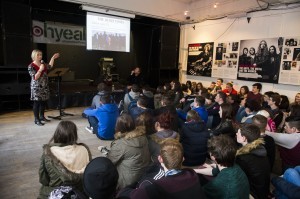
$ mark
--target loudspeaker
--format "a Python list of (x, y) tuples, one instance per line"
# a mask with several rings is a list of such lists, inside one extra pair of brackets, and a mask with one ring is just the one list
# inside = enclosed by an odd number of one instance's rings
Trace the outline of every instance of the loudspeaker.
[(177, 69), (178, 57), (179, 36), (179, 27), (175, 26), (162, 26), (161, 28), (160, 41), (160, 69)]
[(16, 3), (9, 1), (2, 1), (1, 8), (2, 6), (2, 16), (3, 30), (2, 28), (3, 34), (24, 35), (28, 36), (31, 35), (31, 19), (30, 6), (26, 4), (22, 3)]
[(27, 67), (31, 60), (32, 40), (30, 36), (23, 36), (5, 35), (3, 39), (4, 41), (4, 63), (6, 66)]

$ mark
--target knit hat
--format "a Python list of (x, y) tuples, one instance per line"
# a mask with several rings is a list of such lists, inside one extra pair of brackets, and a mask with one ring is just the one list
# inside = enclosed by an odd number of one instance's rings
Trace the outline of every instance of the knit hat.
[(87, 165), (87, 166), (84, 172), (83, 179), (83, 184), (84, 190), (88, 196), (94, 199), (103, 199), (112, 198), (115, 192), (116, 192), (116, 188), (119, 176), (116, 168), (112, 162), (111, 161), (111, 160), (105, 157), (98, 157), (94, 159)]

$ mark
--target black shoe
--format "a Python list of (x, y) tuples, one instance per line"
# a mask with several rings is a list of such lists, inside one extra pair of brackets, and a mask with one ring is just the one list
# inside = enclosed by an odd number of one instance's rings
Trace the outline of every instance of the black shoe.
[(50, 122), (51, 120), (44, 118), (46, 117), (42, 117), (41, 116), (40, 121), (46, 122)]
[(39, 120), (35, 120), (34, 123), (39, 126), (43, 126), (45, 124), (43, 123)]

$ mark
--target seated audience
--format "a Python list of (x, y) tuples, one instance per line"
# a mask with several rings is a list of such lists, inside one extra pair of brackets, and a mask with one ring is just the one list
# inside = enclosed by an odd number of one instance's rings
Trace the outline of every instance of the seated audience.
[(145, 85), (142, 89), (142, 95), (146, 97), (147, 101), (147, 108), (154, 109), (154, 96), (153, 92), (152, 92), (150, 87), (147, 85)]
[(149, 112), (144, 112), (142, 113), (136, 118), (135, 123), (136, 127), (142, 126), (144, 127), (146, 132), (146, 136), (149, 136), (155, 133), (156, 132), (155, 129), (153, 114)]
[(210, 117), (211, 115), (212, 119), (211, 126), (206, 126), (209, 128), (213, 129), (218, 126), (221, 120), (220, 118), (219, 111), (220, 105), (226, 102), (226, 94), (222, 92), (219, 92), (215, 97), (215, 103), (209, 108), (207, 108), (208, 116)]
[[(214, 199), (230, 199), (228, 198), (244, 199), (249, 198), (250, 189), (247, 177), (243, 171), (238, 165), (234, 163), (236, 151), (237, 151), (235, 142), (231, 138), (226, 135), (219, 135), (221, 136), (212, 137), (208, 142), (208, 151), (212, 160), (216, 162), (216, 165), (214, 165), (219, 171), (216, 177), (202, 187), (207, 198)], [(204, 165), (208, 167), (212, 173), (212, 166), (207, 164)], [(200, 169), (195, 169), (196, 172), (202, 173)]]
[(131, 117), (127, 114), (122, 114), (118, 119), (116, 123), (115, 136), (115, 140), (111, 144), (111, 148), (107, 155), (107, 156), (113, 163), (116, 167), (118, 171), (119, 175), (118, 186), (119, 189), (131, 184), (139, 179), (143, 173), (150, 162), (150, 157), (148, 145), (148, 141), (146, 137), (146, 132), (144, 127), (140, 126), (136, 128), (134, 123)]
[[(196, 111), (204, 122), (207, 123), (208, 117), (208, 113), (204, 106), (205, 104), (205, 98), (201, 96), (197, 96), (194, 98), (194, 102), (192, 107), (190, 108), (195, 111)], [(185, 112), (181, 110), (177, 110), (178, 116), (184, 121), (186, 120), (186, 116), (187, 116), (186, 112)]]
[(214, 87), (212, 91), (211, 90), (211, 94), (212, 94), (216, 95), (219, 91), (223, 91), (222, 90), (223, 79), (222, 78), (218, 78)]
[(289, 116), (298, 117), (300, 117), (300, 104), (292, 104), (290, 107), (290, 109)]
[(174, 106), (176, 107), (180, 107), (180, 101), (183, 97), (183, 94), (180, 82), (178, 81), (174, 81), (173, 85), (172, 83), (171, 86), (171, 90), (174, 92), (175, 96), (173, 103)]
[(184, 158), (183, 165), (186, 166), (193, 166), (202, 165), (205, 161), (208, 154), (207, 153), (207, 141), (210, 137), (209, 133), (206, 128), (205, 124), (201, 119), (196, 111), (192, 110), (191, 110), (187, 113), (186, 120), (186, 121), (182, 126), (180, 133), (180, 141), (183, 147), (184, 151)]
[(94, 159), (86, 166), (83, 177), (83, 187), (86, 194), (91, 198), (95, 199), (102, 198), (109, 199), (113, 199), (115, 198), (116, 190), (117, 185), (119, 176), (117, 169), (109, 159), (105, 157), (98, 157)]
[(256, 115), (261, 115), (265, 117), (266, 119), (267, 117), (267, 125), (265, 130), (269, 132), (276, 132), (276, 127), (275, 123), (272, 119), (270, 115), (270, 110), (266, 109), (267, 110), (261, 109), (263, 110), (258, 111)]
[(262, 108), (266, 109), (270, 109), (270, 105), (269, 107), (268, 102), (270, 98), (270, 96), (274, 94), (274, 92), (272, 91), (269, 91), (265, 92), (263, 97)]
[(248, 95), (249, 90), (248, 86), (242, 86), (240, 89), (239, 93), (238, 94), (239, 99), (241, 100), (245, 98), (247, 98), (247, 93)]
[(269, 158), (270, 167), (271, 171), (272, 171), (275, 159), (275, 154), (276, 152), (274, 139), (272, 137), (265, 134), (266, 130), (267, 122), (267, 118), (262, 115), (257, 114), (252, 118), (253, 124), (260, 128), (260, 138), (263, 138), (264, 142), (264, 144), (263, 144), (267, 152), (268, 160)]
[(243, 146), (237, 151), (236, 158), (236, 162), (242, 169), (245, 173), (247, 175), (250, 187), (250, 191), (251, 195), (255, 198), (264, 199), (268, 198), (270, 181), (270, 168), (269, 161), (267, 156), (267, 152), (263, 145), (264, 142), (262, 138), (260, 138), (260, 129), (256, 126), (252, 124), (245, 124), (238, 130), (237, 135), (237, 142)]
[(112, 140), (114, 137), (116, 120), (119, 115), (119, 111), (118, 106), (114, 103), (111, 102), (111, 98), (110, 95), (103, 95), (100, 99), (101, 106), (99, 108), (95, 109), (86, 109), (83, 113), (87, 115), (90, 126), (86, 127), (86, 130), (97, 135), (98, 138), (104, 140)]
[(187, 198), (192, 199), (204, 199), (205, 197), (198, 178), (197, 174), (193, 170), (187, 169), (182, 169), (181, 166), (183, 159), (183, 149), (180, 143), (174, 140), (166, 140), (161, 146), (160, 152), (158, 158), (159, 162), (164, 169), (165, 177), (158, 180), (146, 180), (140, 183), (139, 187), (137, 189), (135, 183), (134, 186), (129, 186), (119, 192), (117, 198), (144, 199), (164, 199), (168, 198), (177, 199), (183, 199)]
[(39, 172), (39, 181), (42, 185), (39, 194), (38, 198), (47, 198), (52, 190), (57, 187), (63, 185), (68, 186), (72, 186), (78, 190), (82, 190), (82, 179), (83, 173), (87, 165), (92, 158), (91, 153), (87, 145), (81, 143), (77, 143), (78, 138), (76, 125), (70, 121), (61, 121), (58, 125), (53, 135), (48, 144), (43, 145), (43, 152), (40, 165)]
[(258, 102), (258, 104), (262, 104), (263, 98), (262, 94), (260, 93), (262, 89), (262, 84), (260, 83), (256, 83), (252, 85), (252, 91), (250, 91), (247, 95), (247, 99), (252, 100), (254, 100)]
[(280, 156), (282, 160), (283, 166), (283, 171), (284, 171), (288, 168), (292, 168), (296, 166), (300, 165), (300, 117), (294, 117), (290, 116), (286, 118), (285, 123), (285, 132), (287, 133), (276, 133), (266, 132), (266, 134), (272, 137), (277, 145), (279, 145), (279, 150)]
[(276, 129), (280, 129), (283, 125), (284, 123), (283, 119), (284, 117), (283, 112), (279, 109), (280, 101), (281, 99), (279, 94), (275, 94), (275, 93), (271, 95), (268, 101), (268, 104), (270, 107), (271, 112), (273, 116), (272, 119), (275, 123)]
[(158, 86), (156, 90), (156, 93), (154, 95), (154, 109), (157, 109), (161, 107), (161, 102), (162, 96), (164, 92), (164, 91), (162, 86)]
[(131, 87), (131, 88), (130, 92), (125, 94), (124, 99), (124, 112), (128, 113), (128, 108), (130, 106), (131, 102), (132, 104), (137, 101), (137, 100), (140, 95), (140, 89), (138, 85), (137, 84), (133, 84)]
[(229, 81), (226, 85), (226, 88), (221, 91), (224, 92), (227, 96), (230, 95), (236, 95), (239, 93), (233, 88), (233, 84), (230, 82)]
[(153, 113), (152, 109), (148, 108), (147, 107), (148, 103), (148, 99), (144, 96), (139, 96), (138, 100), (137, 101), (137, 107), (133, 107), (130, 111), (129, 109), (129, 113), (133, 119), (135, 122), (135, 120), (140, 114), (144, 112), (148, 112), (152, 114)]
[(295, 97), (294, 102), (290, 103), (292, 104), (296, 104), (300, 105), (300, 92), (298, 93), (297, 93)]
[(101, 96), (108, 94), (110, 94), (108, 86), (104, 83), (99, 83), (97, 87), (98, 93), (94, 96), (92, 101), (91, 108), (94, 109), (99, 108), (101, 105), (100, 100)]
[(235, 119), (235, 117), (238, 111), (240, 106), (239, 105), (240, 102), (238, 96), (236, 95), (229, 95), (228, 97), (227, 95), (226, 102), (230, 104), (231, 104), (232, 108), (232, 119)]
[(261, 108), (259, 103), (255, 100), (250, 100), (247, 98), (246, 100), (242, 100), (241, 105), (236, 116), (236, 121), (240, 123), (246, 123), (251, 124), (252, 122), (252, 117), (257, 114), (257, 113), (260, 109)]
[(159, 109), (155, 109), (154, 112), (154, 116), (158, 117), (161, 113), (168, 112), (166, 111), (170, 112), (170, 113), (172, 117), (171, 125), (171, 129), (175, 131), (178, 131), (178, 115), (175, 106), (173, 104), (174, 97), (170, 94), (165, 94), (162, 96), (161, 105), (162, 105)]
[(300, 166), (296, 166), (295, 168), (290, 168), (285, 171), (282, 177), (276, 177), (272, 178), (271, 182), (275, 188), (275, 195), (276, 199), (298, 199), (300, 195)]
[(149, 148), (151, 156), (152, 161), (156, 162), (159, 154), (160, 148), (160, 146), (165, 140), (170, 139), (174, 139), (178, 141), (179, 141), (179, 134), (171, 129), (171, 124), (174, 120), (172, 114), (168, 111), (166, 112), (164, 112), (159, 115), (155, 124), (156, 133), (153, 134), (149, 136)]
[(219, 113), (221, 120), (220, 124), (214, 129), (212, 131), (212, 135), (217, 136), (221, 134), (225, 134), (229, 136), (234, 139), (235, 139), (235, 134), (236, 134), (235, 130), (233, 126), (232, 115), (232, 109), (231, 105), (227, 103), (224, 103), (220, 105)]
[(290, 105), (288, 97), (285, 95), (280, 95), (281, 100), (280, 103), (279, 108), (282, 112), (286, 113), (290, 111), (289, 110)]

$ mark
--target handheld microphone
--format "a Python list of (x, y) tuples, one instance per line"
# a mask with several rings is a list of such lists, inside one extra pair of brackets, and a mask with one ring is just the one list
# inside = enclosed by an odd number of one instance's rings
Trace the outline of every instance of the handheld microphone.
[(44, 61), (42, 60), (39, 62), (42, 64), (44, 64)]

